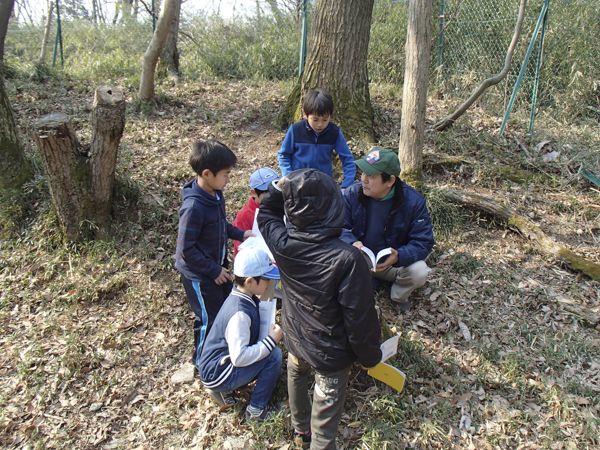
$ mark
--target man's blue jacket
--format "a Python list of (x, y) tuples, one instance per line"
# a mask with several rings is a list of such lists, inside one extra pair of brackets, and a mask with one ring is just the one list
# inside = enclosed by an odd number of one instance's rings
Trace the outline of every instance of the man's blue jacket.
[[(385, 223), (385, 237), (387, 245), (394, 248), (398, 253), (399, 261), (393, 266), (400, 267), (405, 267), (426, 258), (435, 244), (431, 221), (424, 197), (417, 191), (398, 179), (395, 186), (394, 200), (389, 217), (381, 217), (381, 221)], [(344, 190), (344, 196), (346, 203), (346, 215), (341, 240), (351, 243), (364, 240), (367, 216), (367, 205), (369, 201), (377, 201), (364, 195), (361, 182), (359, 182)], [(375, 252), (381, 249), (371, 249)]]
[(356, 170), (353, 156), (339, 127), (330, 122), (327, 128), (317, 135), (305, 119), (290, 126), (278, 154), (280, 168), (282, 177), (297, 169), (312, 168), (319, 170), (332, 177), (332, 154), (334, 150), (339, 156), (343, 166), (344, 178), (341, 187), (345, 188), (351, 185), (354, 181)]

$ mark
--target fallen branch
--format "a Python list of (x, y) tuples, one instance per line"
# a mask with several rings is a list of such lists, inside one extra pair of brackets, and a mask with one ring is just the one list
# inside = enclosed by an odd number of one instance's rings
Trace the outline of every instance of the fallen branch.
[(595, 263), (580, 256), (555, 242), (549, 237), (535, 224), (527, 218), (516, 213), (516, 211), (509, 207), (482, 196), (461, 191), (453, 190), (444, 190), (444, 195), (450, 200), (463, 205), (471, 209), (483, 211), (508, 224), (509, 227), (515, 228), (526, 238), (532, 241), (541, 251), (547, 255), (555, 257), (564, 262), (572, 269), (587, 275), (594, 280), (600, 281), (600, 264)]
[(508, 49), (504, 67), (500, 73), (483, 81), (476, 91), (461, 105), (452, 113), (434, 125), (434, 130), (438, 131), (442, 131), (450, 127), (488, 88), (497, 84), (507, 75), (510, 69), (514, 51), (519, 39), (521, 32), (527, 0), (521, 0), (518, 18), (512, 40)]
[(423, 167), (439, 171), (443, 168), (456, 168), (462, 165), (466, 166), (485, 167), (492, 169), (502, 177), (515, 183), (522, 184), (530, 182), (546, 182), (551, 180), (552, 176), (538, 170), (538, 173), (532, 173), (528, 171), (517, 169), (510, 166), (500, 165), (486, 166), (479, 162), (456, 156), (451, 156), (435, 153), (425, 153), (423, 156)]

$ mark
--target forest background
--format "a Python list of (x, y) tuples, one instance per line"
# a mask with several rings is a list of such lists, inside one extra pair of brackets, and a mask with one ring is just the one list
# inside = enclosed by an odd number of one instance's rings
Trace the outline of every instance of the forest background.
[[(17, 3), (6, 38), (3, 72), (10, 100), (36, 177), (25, 185), (19, 199), (0, 197), (0, 316), (4, 330), (0, 360), (0, 443), (7, 448), (266, 448), (286, 448), (291, 430), (287, 418), (264, 426), (246, 426), (239, 412), (219, 413), (196, 380), (184, 385), (173, 384), (171, 376), (189, 360), (191, 313), (172, 265), (181, 185), (193, 176), (186, 162), (193, 140), (211, 138), (222, 140), (236, 152), (240, 162), (226, 191), (229, 219), (247, 202), (249, 173), (262, 166), (277, 168), (276, 153), (285, 134), (276, 118), (298, 75), (302, 15), (296, 1), (257, 1), (255, 11), (227, 18), (182, 8), (178, 39), (179, 79), (159, 64), (154, 106), (136, 101), (142, 56), (152, 36), (152, 19), (144, 2), (84, 4), (74, 0), (61, 4), (62, 51), (50, 41), (44, 65), (39, 62), (46, 18), (35, 13), (38, 4)], [(544, 1), (529, 1), (523, 33), (508, 78), (485, 94), (449, 131), (426, 133), (425, 155), (426, 193), (438, 244), (427, 262), (434, 270), (427, 285), (415, 294), (420, 306), (407, 316), (393, 309), (384, 290), (377, 293), (385, 322), (402, 336), (396, 365), (409, 376), (401, 395), (354, 369), (338, 444), (343, 448), (598, 448), (600, 359), (598, 327), (600, 284), (549, 256), (497, 218), (452, 204), (443, 195), (445, 189), (459, 189), (503, 202), (538, 225), (558, 243), (599, 264), (600, 260), (600, 188), (594, 177), (600, 175), (599, 133), (600, 105), (600, 7), (592, 0), (552, 1), (542, 50), (537, 36), (503, 135), (499, 131)], [(106, 83), (123, 88), (128, 101), (125, 132), (120, 143), (111, 240), (72, 244), (62, 240), (37, 148), (32, 139), (33, 122), (45, 114), (62, 111), (70, 116), (80, 139), (89, 141), (93, 90)], [(451, 111), (486, 77), (501, 70), (516, 18), (518, 1), (435, 0), (432, 51), (427, 123), (432, 125)], [(374, 7), (368, 62), (376, 138), (381, 146), (398, 148), (407, 18), (406, 1), (380, 0)], [(348, 142), (357, 159), (369, 148), (357, 140)], [(275, 395), (285, 399), (284, 372)], [(578, 313), (569, 304), (583, 306), (587, 314)], [(56, 36), (56, 20), (52, 21), (50, 36)], [(309, 32), (311, 4), (307, 8)]]

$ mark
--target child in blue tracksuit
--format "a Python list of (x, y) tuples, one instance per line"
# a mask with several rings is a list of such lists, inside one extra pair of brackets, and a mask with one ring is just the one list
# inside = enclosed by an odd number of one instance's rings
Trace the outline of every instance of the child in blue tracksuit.
[(341, 187), (344, 189), (353, 184), (356, 172), (353, 156), (339, 127), (329, 121), (334, 110), (332, 97), (330, 93), (323, 89), (308, 90), (305, 95), (303, 105), (303, 115), (305, 119), (290, 126), (278, 154), (280, 168), (282, 177), (297, 169), (312, 168), (319, 170), (332, 177), (332, 155), (334, 151), (339, 155), (343, 167), (344, 177)]
[(269, 284), (269, 280), (279, 280), (279, 272), (265, 251), (257, 248), (244, 248), (239, 251), (234, 260), (234, 268), (235, 286), (219, 312), (204, 344), (199, 364), (201, 380), (213, 399), (222, 407), (232, 406), (237, 403), (232, 391), (255, 380), (257, 381), (245, 414), (247, 420), (255, 420), (261, 422), (269, 419), (283, 407), (282, 403), (272, 404), (268, 403), (280, 373), (283, 354), (277, 345), (283, 337), (281, 327), (272, 323), (268, 335), (259, 341), (260, 320), (259, 301), (257, 296), (263, 294)]
[(193, 361), (197, 365), (202, 345), (215, 317), (232, 288), (232, 280), (228, 272), (227, 239), (243, 240), (252, 235), (250, 230), (246, 231), (238, 229), (227, 222), (225, 210), (225, 202), (222, 190), (229, 181), (229, 176), (237, 160), (235, 154), (225, 145), (215, 140), (195, 142), (189, 162), (197, 177), (184, 185), (182, 192), (183, 204), (179, 211), (179, 228), (177, 241), (175, 267), (181, 272), (181, 279), (188, 300), (195, 314), (194, 327), (194, 344)]

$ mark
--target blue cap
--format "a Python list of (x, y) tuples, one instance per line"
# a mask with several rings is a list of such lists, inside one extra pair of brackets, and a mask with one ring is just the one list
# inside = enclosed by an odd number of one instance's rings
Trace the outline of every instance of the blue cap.
[(234, 267), (233, 271), (234, 275), (241, 277), (260, 277), (268, 279), (279, 280), (280, 276), (278, 268), (274, 265), (265, 251), (259, 248), (253, 247), (240, 249), (234, 260)]
[(249, 185), (250, 189), (258, 189), (263, 191), (267, 190), (269, 185), (272, 181), (280, 179), (279, 175), (273, 169), (267, 168), (258, 168), (250, 177)]

